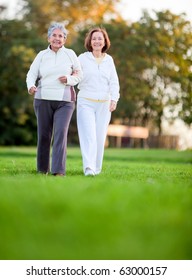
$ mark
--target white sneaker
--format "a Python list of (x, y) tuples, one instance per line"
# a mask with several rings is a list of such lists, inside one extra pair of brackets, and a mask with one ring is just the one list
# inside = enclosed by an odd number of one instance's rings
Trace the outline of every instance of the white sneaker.
[(89, 168), (86, 168), (85, 171), (85, 176), (95, 176), (95, 174), (93, 170)]

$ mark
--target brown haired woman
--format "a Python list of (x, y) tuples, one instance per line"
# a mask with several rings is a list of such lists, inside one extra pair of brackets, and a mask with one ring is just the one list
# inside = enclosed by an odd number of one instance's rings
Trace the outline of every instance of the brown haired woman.
[(111, 118), (111, 114), (116, 108), (119, 97), (119, 81), (114, 62), (112, 57), (106, 53), (110, 46), (110, 39), (105, 29), (97, 27), (90, 30), (85, 37), (85, 43), (84, 45), (87, 51), (79, 55), (79, 59), (83, 73), (83, 78), (78, 85), (79, 93), (78, 91), (77, 106), (77, 122), (78, 132), (83, 163), (83, 169), (85, 176), (93, 176), (98, 174), (101, 172), (104, 152), (104, 148), (108, 125)]

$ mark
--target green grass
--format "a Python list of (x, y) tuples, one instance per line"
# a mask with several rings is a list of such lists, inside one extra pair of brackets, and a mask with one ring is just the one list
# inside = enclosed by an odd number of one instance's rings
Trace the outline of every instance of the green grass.
[(192, 151), (154, 150), (130, 149), (106, 149), (103, 165), (103, 173), (94, 178), (85, 177), (82, 172), (82, 165), (80, 152), (78, 148), (68, 148), (67, 169), (67, 176), (63, 178), (36, 174), (36, 149), (32, 148), (2, 147), (0, 153), (0, 259), (25, 260), (39, 259), (52, 260), (130, 260), (148, 260), (164, 259), (183, 260), (192, 259)]

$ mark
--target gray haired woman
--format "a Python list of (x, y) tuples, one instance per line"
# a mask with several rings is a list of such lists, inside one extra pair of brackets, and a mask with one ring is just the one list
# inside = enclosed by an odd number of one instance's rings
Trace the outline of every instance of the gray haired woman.
[[(51, 171), (52, 175), (65, 175), (66, 171), (66, 160), (67, 138), (68, 130), (72, 115), (74, 111), (76, 97), (73, 87), (81, 81), (82, 77), (82, 70), (78, 59), (74, 51), (64, 47), (68, 32), (61, 23), (52, 23), (48, 30), (48, 40), (49, 44), (48, 48), (39, 52), (32, 63), (26, 77), (26, 81), (29, 94), (34, 96), (34, 109), (37, 120), (37, 133), (38, 137), (37, 150), (37, 171), (41, 173), (47, 174)], [(52, 156), (51, 169), (50, 166), (50, 154), (51, 144), (52, 146)]]

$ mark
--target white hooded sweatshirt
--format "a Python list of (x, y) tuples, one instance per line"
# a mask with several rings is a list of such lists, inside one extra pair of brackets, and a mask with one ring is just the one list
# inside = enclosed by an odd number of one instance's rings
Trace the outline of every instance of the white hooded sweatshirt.
[(105, 55), (101, 63), (99, 65), (96, 61), (92, 53), (87, 51), (82, 54), (78, 57), (82, 68), (83, 74), (83, 79), (79, 82), (78, 87), (79, 91), (78, 93), (78, 97), (89, 98), (96, 100), (113, 100), (117, 102), (120, 96), (119, 91), (120, 90), (119, 81), (113, 59), (110, 55), (106, 54)]
[[(53, 100), (60, 101), (69, 101), (67, 102), (75, 101), (75, 94), (73, 88), (82, 78), (82, 72), (79, 61), (75, 53), (72, 49), (65, 48), (64, 46), (56, 52), (52, 51), (48, 45), (48, 48), (39, 52), (31, 65), (27, 75), (26, 81), (28, 90), (33, 86), (35, 86), (38, 80), (37, 91), (34, 97), (37, 99)], [(67, 78), (67, 84), (64, 84), (59, 81), (59, 77), (64, 76), (64, 74)], [(77, 75), (72, 75), (73, 71), (77, 71)]]

